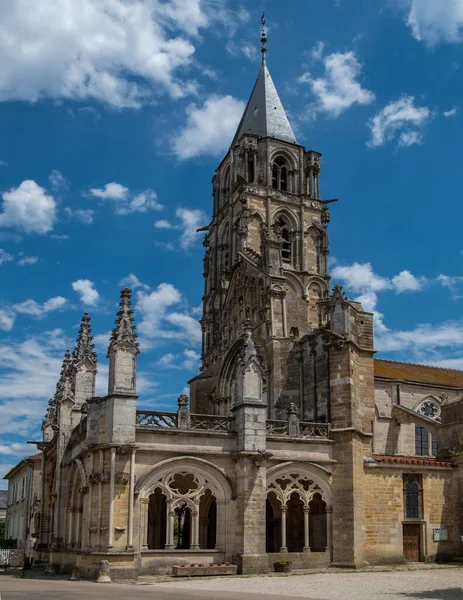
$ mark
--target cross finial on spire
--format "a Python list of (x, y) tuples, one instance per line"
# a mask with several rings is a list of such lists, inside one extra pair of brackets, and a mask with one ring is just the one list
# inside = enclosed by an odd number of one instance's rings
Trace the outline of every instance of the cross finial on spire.
[(266, 21), (265, 17), (265, 13), (263, 12), (261, 19), (261, 36), (260, 40), (261, 44), (262, 60), (262, 65), (265, 66), (266, 64), (266, 55), (267, 49), (266, 45), (267, 41), (267, 37), (265, 27)]

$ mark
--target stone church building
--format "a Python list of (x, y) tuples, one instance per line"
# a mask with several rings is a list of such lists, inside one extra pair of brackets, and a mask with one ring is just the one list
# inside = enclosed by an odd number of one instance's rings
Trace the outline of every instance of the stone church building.
[(212, 221), (205, 229), (204, 284), (202, 327), (202, 366), (199, 374), (190, 381), (190, 397), (180, 395), (176, 412), (144, 410), (136, 391), (138, 346), (129, 288), (121, 291), (120, 307), (108, 347), (109, 377), (107, 396), (95, 398), (96, 354), (93, 349), (89, 315), (83, 317), (75, 350), (66, 353), (56, 390), (43, 423), (43, 441), (36, 443), (41, 451), (40, 508), (31, 527), (35, 543), (34, 559), (54, 570), (68, 571), (77, 565), (84, 577), (94, 577), (100, 561), (109, 560), (113, 577), (132, 577), (139, 573), (166, 573), (176, 564), (234, 562), (242, 573), (266, 573), (277, 559), (291, 559), (295, 568), (333, 565), (349, 567), (444, 558), (463, 553), (462, 488), (463, 371), (374, 359), (373, 314), (364, 311), (360, 303), (348, 299), (339, 286), (330, 289), (328, 229), (330, 200), (321, 199), (321, 154), (298, 144), (268, 69), (264, 35), (261, 69), (235, 136), (213, 179)]

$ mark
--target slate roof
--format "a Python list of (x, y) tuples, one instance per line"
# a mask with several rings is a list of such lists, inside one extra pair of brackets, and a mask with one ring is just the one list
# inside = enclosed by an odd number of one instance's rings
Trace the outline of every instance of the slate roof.
[(292, 143), (297, 143), (296, 139), (267, 66), (263, 64), (233, 140), (232, 145), (238, 142), (239, 138), (246, 133), (258, 135), (260, 137), (271, 137)]
[(435, 384), (439, 386), (458, 387), (463, 388), (463, 371), (410, 363), (401, 362), (382, 359), (374, 359), (374, 375), (377, 377), (420, 383)]

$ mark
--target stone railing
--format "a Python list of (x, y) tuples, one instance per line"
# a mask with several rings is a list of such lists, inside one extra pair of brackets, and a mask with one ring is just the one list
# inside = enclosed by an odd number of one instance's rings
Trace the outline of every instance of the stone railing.
[(172, 412), (150, 411), (137, 410), (136, 417), (136, 427), (154, 428), (160, 430), (184, 430), (201, 432), (234, 433), (234, 418), (225, 416), (194, 414), (189, 412), (188, 403), (188, 399), (186, 395), (181, 395), (178, 400), (178, 412)]
[(168, 428), (177, 428), (177, 413), (171, 412), (170, 413), (155, 411), (140, 411), (142, 410), (136, 412), (136, 425), (139, 426), (153, 427)]
[(314, 439), (329, 439), (330, 435), (330, 427), (328, 423), (300, 422), (297, 413), (297, 409), (294, 403), (290, 403), (287, 411), (288, 415), (288, 420), (267, 420), (266, 425), (267, 437), (276, 437), (281, 438), (286, 437), (291, 438)]
[(198, 431), (215, 431), (228, 433), (233, 431), (233, 424), (234, 420), (232, 417), (208, 415), (192, 414), (190, 416), (190, 429)]

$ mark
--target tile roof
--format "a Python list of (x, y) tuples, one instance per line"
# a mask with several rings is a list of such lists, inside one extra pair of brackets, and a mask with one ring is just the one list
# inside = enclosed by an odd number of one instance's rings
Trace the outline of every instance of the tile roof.
[(412, 382), (432, 384), (454, 387), (459, 387), (463, 388), (463, 371), (410, 363), (401, 362), (382, 359), (374, 359), (374, 375), (377, 377), (404, 380)]
[(399, 464), (414, 465), (431, 466), (450, 467), (453, 465), (447, 461), (436, 460), (435, 458), (428, 457), (404, 456), (374, 455), (372, 456), (373, 460), (377, 462), (384, 463)]

